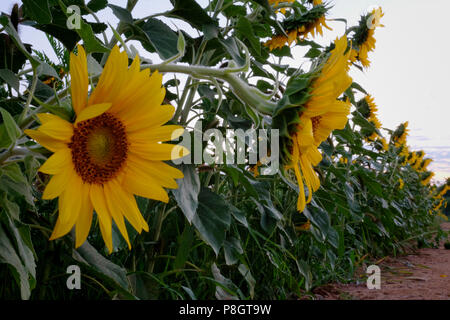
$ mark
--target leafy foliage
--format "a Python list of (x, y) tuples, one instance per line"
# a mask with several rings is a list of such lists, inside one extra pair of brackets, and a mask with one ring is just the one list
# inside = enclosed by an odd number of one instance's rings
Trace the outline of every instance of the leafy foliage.
[[(424, 174), (411, 163), (406, 163), (400, 148), (392, 142), (396, 131), (376, 129), (356, 108), (344, 129), (335, 131), (320, 147), (324, 159), (315, 169), (320, 174), (321, 186), (304, 212), (296, 212), (298, 188), (290, 177), (280, 174), (269, 176), (255, 175), (251, 164), (221, 164), (179, 165), (184, 174), (167, 204), (141, 198), (137, 198), (139, 207), (150, 227), (150, 233), (137, 234), (130, 229), (131, 252), (114, 226), (114, 253), (107, 256), (95, 216), (88, 242), (75, 250), (72, 235), (53, 241), (48, 240), (55, 223), (58, 209), (57, 201), (42, 200), (41, 196), (50, 176), (38, 172), (38, 168), (51, 153), (25, 136), (23, 130), (34, 125), (37, 112), (50, 112), (68, 120), (74, 119), (70, 101), (69, 54), (80, 40), (87, 50), (90, 79), (95, 85), (111, 46), (119, 42), (129, 52), (133, 52), (130, 42), (137, 41), (161, 63), (155, 67), (171, 78), (164, 84), (167, 90), (166, 102), (178, 106), (173, 121), (191, 129), (195, 119), (202, 119), (204, 130), (280, 128), (281, 145), (290, 134), (293, 125), (298, 124), (298, 108), (310, 98), (309, 87), (332, 47), (324, 48), (311, 40), (298, 40), (296, 44), (309, 48), (304, 60), (312, 62), (311, 70), (298, 69), (282, 63), (282, 58), (291, 56), (289, 45), (271, 52), (264, 41), (291, 28), (314, 21), (329, 10), (323, 6), (312, 8), (309, 1), (297, 1), (285, 16), (273, 8), (270, 1), (211, 1), (209, 7), (203, 8), (194, 0), (172, 0), (173, 9), (141, 19), (133, 18), (133, 5), (123, 8), (110, 4), (105, 0), (78, 1), (66, 0), (28, 1), (23, 1), (21, 17), (18, 10), (1, 16), (0, 55), (0, 276), (4, 284), (0, 288), (0, 297), (28, 299), (155, 299), (285, 299), (296, 298), (329, 281), (349, 281), (357, 267), (364, 261), (389, 254), (398, 254), (415, 244), (435, 245), (442, 231), (433, 240), (435, 215), (430, 214), (437, 205), (435, 186), (423, 183)], [(20, 21), (46, 34), (58, 61), (22, 42), (13, 21)], [(101, 10), (111, 10), (120, 21), (110, 41), (102, 41), (97, 35), (105, 31), (106, 23), (89, 21)], [(83, 277), (81, 291), (66, 289), (66, 267), (73, 264), (80, 265)], [(66, 25), (67, 9), (71, 4), (81, 7), (81, 30), (69, 30)], [(359, 84), (353, 83), (342, 96), (356, 106), (355, 96), (367, 93)], [(181, 19), (196, 30), (196, 36), (172, 28)], [(375, 131), (377, 135), (389, 137), (386, 150), (379, 142), (365, 139)], [(172, 72), (188, 73), (188, 79), (181, 83)], [(282, 153), (290, 153), (286, 145)], [(159, 17), (171, 19), (171, 24)]]

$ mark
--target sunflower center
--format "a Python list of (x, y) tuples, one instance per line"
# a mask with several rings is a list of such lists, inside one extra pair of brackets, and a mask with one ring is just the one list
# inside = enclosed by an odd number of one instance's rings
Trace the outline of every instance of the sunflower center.
[(72, 152), (72, 159), (76, 171), (85, 183), (90, 183), (103, 184), (115, 177), (123, 165), (127, 157), (128, 147), (127, 137), (123, 123), (110, 113), (105, 113), (97, 117), (80, 122), (76, 126), (69, 146)]

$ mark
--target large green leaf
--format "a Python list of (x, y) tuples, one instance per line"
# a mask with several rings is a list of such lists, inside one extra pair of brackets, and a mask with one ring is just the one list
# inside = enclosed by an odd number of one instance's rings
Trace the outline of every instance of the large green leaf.
[(178, 36), (171, 28), (161, 21), (157, 19), (152, 18), (147, 20), (141, 28), (151, 44), (156, 50), (162, 59), (168, 59), (174, 56), (178, 53)]
[(206, 26), (216, 26), (217, 22), (211, 18), (199, 4), (194, 0), (170, 0), (174, 7), (170, 12), (170, 16), (184, 20), (190, 24), (195, 28), (202, 31)]
[(209, 244), (217, 255), (224, 242), (226, 233), (229, 228), (231, 221), (231, 217), (228, 205), (220, 195), (214, 193), (207, 188), (203, 188), (200, 193), (198, 198), (199, 200), (197, 212), (192, 221), (203, 240)]
[(24, 230), (20, 231), (9, 217), (7, 214), (2, 218), (5, 222), (4, 227), (0, 222), (0, 263), (5, 263), (9, 265), (12, 272), (13, 276), (20, 288), (21, 296), (22, 299), (29, 299), (32, 290), (36, 283), (36, 266), (32, 249), (27, 243), (29, 239), (25, 242), (21, 235), (23, 235), (29, 238), (29, 235), (24, 234), (30, 230)]
[(93, 271), (101, 277), (106, 283), (111, 285), (117, 288), (123, 293), (128, 292), (129, 288), (129, 284), (126, 271), (123, 267), (121, 267), (102, 256), (95, 248), (86, 241), (82, 246), (77, 249), (73, 251), (73, 258), (78, 261), (84, 264)]
[(22, 0), (23, 5), (25, 10), (25, 14), (37, 22), (43, 24), (47, 24), (51, 22), (52, 20), (52, 16), (50, 11), (49, 6), (48, 0)]
[(172, 190), (178, 205), (189, 222), (190, 224), (196, 214), (198, 205), (198, 198), (200, 190), (200, 183), (199, 176), (195, 169), (194, 165), (182, 165), (181, 168), (185, 178), (177, 180), (178, 188)]

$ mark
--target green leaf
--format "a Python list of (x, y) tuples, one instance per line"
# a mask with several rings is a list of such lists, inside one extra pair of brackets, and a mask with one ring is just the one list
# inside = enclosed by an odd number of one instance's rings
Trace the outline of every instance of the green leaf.
[(92, 0), (87, 3), (87, 7), (93, 11), (93, 12), (97, 12), (107, 7), (108, 3), (108, 1), (106, 0)]
[(112, 4), (108, 4), (108, 5), (112, 10), (115, 16), (121, 21), (127, 23), (133, 23), (133, 19), (131, 13), (126, 9)]
[[(80, 29), (74, 29), (84, 42), (84, 46), (87, 53), (95, 52), (104, 53), (110, 50), (104, 46), (95, 36), (91, 26), (83, 20), (80, 15)], [(59, 0), (60, 7), (66, 15), (68, 17), (76, 13), (70, 13), (72, 14), (67, 13), (67, 8), (61, 0)]]
[(223, 248), (224, 246), (224, 250), (225, 260), (227, 265), (232, 265), (236, 264), (239, 260), (239, 258), (244, 252), (241, 245), (240, 240), (234, 237), (230, 237), (228, 240), (224, 241)]
[(163, 22), (157, 19), (152, 18), (147, 20), (145, 24), (141, 28), (151, 44), (156, 50), (162, 59), (168, 59), (178, 54), (178, 48), (179, 38), (175, 32)]
[(59, 80), (61, 80), (58, 74), (52, 66), (45, 62), (40, 62), (39, 66), (37, 67), (36, 72), (38, 76), (46, 75), (54, 77)]
[(211, 246), (216, 254), (217, 256), (224, 241), (226, 232), (229, 228), (231, 222), (231, 218), (228, 205), (221, 196), (212, 192), (206, 188), (203, 187), (198, 197), (199, 202), (198, 204), (197, 213), (192, 221), (203, 240)]
[(257, 53), (259, 56), (261, 53), (261, 45), (259, 40), (255, 35), (252, 24), (250, 22), (246, 17), (240, 17), (237, 23), (236, 27), (238, 31), (242, 34), (242, 36), (248, 39), (250, 43), (253, 48)]
[(16, 30), (8, 17), (2, 14), (0, 17), (0, 22), (4, 27), (5, 31), (7, 32), (19, 50), (27, 57), (31, 64), (33, 68), (36, 68), (39, 64), (40, 62), (33, 57), (21, 41), (19, 36)]
[(31, 18), (32, 19), (41, 24), (47, 24), (51, 23), (52, 19), (52, 16), (50, 11), (49, 6), (48, 0), (22, 0), (23, 5), (25, 10), (25, 14)]
[(35, 285), (36, 281), (36, 266), (32, 249), (23, 241), (22, 236), (23, 230), (21, 233), (7, 215), (6, 218), (6, 230), (0, 223), (0, 262), (8, 264), (16, 281), (20, 288), (22, 299), (29, 299), (31, 292)]
[(254, 298), (256, 281), (252, 275), (249, 269), (246, 265), (242, 264), (240, 264), (238, 268), (238, 270), (244, 278), (246, 281), (248, 285), (250, 293), (250, 298), (252, 299)]
[(19, 220), (20, 212), (20, 207), (14, 202), (9, 201), (5, 193), (2, 200), (1, 201), (2, 206), (9, 215), (9, 216), (15, 220)]
[(110, 283), (116, 287), (128, 292), (129, 288), (129, 285), (125, 269), (115, 264), (104, 257), (92, 246), (86, 241), (82, 246), (77, 249), (73, 251), (73, 257), (78, 261), (84, 264), (100, 275), (104, 280)]
[(199, 4), (194, 0), (170, 0), (174, 7), (170, 12), (169, 15), (175, 18), (179, 18), (189, 23), (190, 25), (199, 30), (202, 31), (205, 25), (212, 25), (217, 26), (217, 22), (211, 18)]
[(27, 180), (23, 174), (20, 167), (17, 163), (13, 163), (6, 166), (2, 167), (0, 172), (10, 178), (15, 182), (27, 183)]
[(7, 133), (11, 141), (16, 141), (17, 138), (21, 136), (21, 131), (17, 125), (14, 119), (8, 111), (2, 108), (0, 108), (0, 112), (2, 116), (3, 122), (5, 125)]
[(181, 165), (181, 170), (184, 174), (184, 178), (177, 180), (178, 185), (178, 189), (173, 189), (172, 192), (178, 205), (189, 222), (190, 224), (196, 214), (198, 203), (198, 198), (200, 190), (200, 181), (199, 176), (195, 169), (194, 165)]
[(174, 269), (182, 269), (184, 266), (187, 260), (191, 247), (192, 243), (194, 239), (194, 230), (192, 226), (188, 224), (186, 224), (183, 232), (180, 236), (178, 240), (178, 246), (177, 253), (176, 257), (174, 261)]
[(0, 78), (4, 80), (8, 85), (18, 92), (19, 92), (20, 87), (20, 83), (19, 78), (15, 73), (8, 69), (0, 69)]

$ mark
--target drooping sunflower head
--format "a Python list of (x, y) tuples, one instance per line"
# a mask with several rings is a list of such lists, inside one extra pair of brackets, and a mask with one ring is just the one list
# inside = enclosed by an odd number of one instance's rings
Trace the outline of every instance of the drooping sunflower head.
[(374, 101), (374, 99), (371, 95), (367, 95), (359, 101), (358, 100), (357, 105), (356, 107), (363, 117), (367, 119), (376, 129), (380, 129), (381, 127), (382, 126), (377, 114), (378, 110), (377, 106)]
[(368, 53), (374, 51), (376, 44), (376, 40), (374, 36), (375, 29), (378, 27), (384, 27), (384, 25), (380, 24), (380, 20), (384, 15), (381, 8), (378, 8), (373, 10), (369, 13), (365, 15), (361, 16), (361, 18), (352, 39), (353, 48), (353, 52), (351, 56), (351, 61), (354, 62), (358, 59), (360, 61), (362, 66), (366, 68), (370, 66), (370, 62), (368, 58)]
[(381, 150), (388, 151), (389, 149), (389, 145), (384, 137), (383, 137), (376, 139), (376, 144), (375, 146), (377, 150)]
[(263, 44), (271, 50), (281, 48), (287, 44), (290, 46), (294, 41), (303, 40), (309, 37), (313, 38), (317, 35), (323, 35), (323, 27), (332, 30), (326, 23), (325, 15), (329, 9), (324, 5), (320, 4), (315, 6), (307, 12), (301, 14), (295, 13), (290, 15), (281, 23), (284, 33), (275, 34), (272, 38)]
[(433, 172), (428, 171), (424, 173), (422, 177), (421, 184), (425, 186), (429, 184), (432, 178), (434, 177), (435, 173)]
[(403, 179), (399, 178), (398, 183), (399, 181), (399, 189), (402, 190), (404, 186), (404, 182)]
[(419, 172), (423, 172), (427, 170), (428, 167), (433, 160), (429, 158), (425, 158), (427, 159), (423, 159), (423, 160), (420, 164), (419, 168), (418, 169)]
[(401, 124), (397, 127), (392, 136), (393, 141), (396, 147), (398, 148), (406, 144), (406, 140), (409, 132), (408, 125), (408, 121), (406, 122)]
[(351, 104), (348, 99), (338, 99), (342, 94), (352, 83), (352, 79), (348, 74), (349, 69), (347, 61), (349, 52), (347, 48), (347, 39), (345, 36), (334, 41), (334, 47), (328, 54), (321, 63), (317, 64), (309, 73), (290, 79), (286, 89), (285, 95), (292, 94), (281, 101), (297, 102), (295, 106), (290, 105), (274, 117), (275, 128), (280, 129), (281, 144), (284, 148), (283, 159), (285, 164), (290, 164), (292, 159), (292, 147), (299, 135), (304, 137), (304, 143), (308, 140), (308, 144), (317, 146), (327, 138), (333, 130), (344, 128), (347, 122)]
[(150, 69), (140, 70), (140, 61), (137, 55), (132, 64), (128, 67), (128, 56), (116, 46), (112, 49), (104, 69), (96, 86), (88, 97), (89, 84), (86, 54), (82, 46), (78, 46), (78, 55), (70, 54), (70, 66), (72, 105), (76, 115), (76, 120), (72, 123), (46, 112), (38, 115), (41, 125), (35, 130), (25, 130), (29, 136), (54, 153), (38, 170), (53, 176), (43, 192), (43, 199), (53, 199), (59, 196), (59, 215), (51, 239), (55, 239), (66, 235), (75, 225), (76, 247), (80, 246), (87, 239), (95, 210), (99, 223), (101, 234), (110, 253), (113, 249), (112, 236), (112, 223), (116, 224), (127, 243), (131, 247), (125, 224), (125, 218), (139, 233), (143, 230), (148, 231), (148, 225), (138, 209), (134, 195), (167, 202), (168, 198), (165, 188), (178, 188), (175, 179), (182, 178), (183, 174), (177, 169), (163, 162), (185, 156), (188, 152), (185, 148), (172, 144), (160, 143), (174, 139), (183, 133), (183, 128), (175, 125), (164, 125), (174, 115), (174, 107), (161, 104), (165, 96), (165, 90), (162, 86), (162, 76), (157, 71), (150, 75)]
[[(286, 169), (293, 169), (299, 186), (299, 195), (297, 207), (300, 212), (304, 210), (305, 206), (311, 199), (312, 193), (318, 189), (320, 184), (317, 174), (313, 168), (321, 161), (322, 157), (317, 147), (326, 139), (334, 129), (343, 129), (347, 123), (350, 110), (350, 101), (339, 99), (343, 92), (351, 85), (352, 81), (348, 74), (348, 59), (347, 40), (345, 36), (335, 41), (334, 48), (323, 62), (318, 66), (318, 70), (309, 74), (314, 75), (307, 81), (298, 81), (303, 79), (291, 79), (285, 93), (291, 95), (285, 100), (297, 99), (303, 103), (297, 106), (287, 108), (274, 117), (274, 123), (280, 124), (280, 132), (282, 148), (282, 161)], [(306, 199), (304, 189), (305, 185), (308, 190), (308, 199)]]

